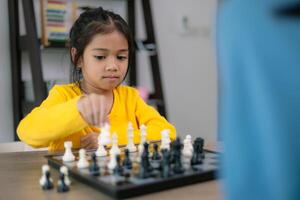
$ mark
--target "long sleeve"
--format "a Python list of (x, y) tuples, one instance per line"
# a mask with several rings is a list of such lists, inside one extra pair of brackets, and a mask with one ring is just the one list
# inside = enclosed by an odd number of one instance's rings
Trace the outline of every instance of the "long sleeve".
[(31, 111), (20, 123), (17, 129), (17, 132), (20, 139), (26, 143), (34, 147), (45, 147), (49, 145), (53, 141), (63, 138), (79, 131), (86, 127), (88, 125), (81, 116), (77, 109), (77, 102), (80, 96), (76, 96), (73, 98), (68, 97), (63, 94), (56, 85), (50, 92), (46, 100), (44, 100), (42, 104)]
[(160, 140), (161, 138), (161, 131), (165, 129), (169, 129), (170, 131), (170, 137), (173, 141), (176, 137), (176, 131), (175, 127), (171, 124), (163, 117), (151, 106), (147, 105), (142, 99), (140, 96), (137, 96), (136, 109), (136, 116), (138, 120), (140, 125), (144, 123), (147, 127), (147, 139), (150, 140)]

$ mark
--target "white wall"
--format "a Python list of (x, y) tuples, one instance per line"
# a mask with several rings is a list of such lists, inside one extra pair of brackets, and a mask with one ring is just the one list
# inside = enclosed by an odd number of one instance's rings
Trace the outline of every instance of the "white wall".
[(13, 121), (12, 98), (12, 93), (11, 74), (10, 51), (9, 36), (8, 13), (8, 1), (0, 1), (0, 13), (2, 13), (0, 19), (0, 89), (1, 93), (0, 104), (0, 142), (9, 141), (13, 141), (14, 134), (13, 125)]
[[(216, 141), (217, 119), (217, 80), (215, 56), (213, 32), (217, 0), (152, 0), (153, 13), (157, 39), (161, 70), (169, 120), (176, 126), (179, 135), (184, 136), (187, 134), (204, 137), (208, 141)], [(145, 55), (140, 53), (138, 64), (140, 72), (139, 79), (142, 85), (148, 87), (152, 84), (149, 76), (150, 72), (150, 67)], [(187, 16), (189, 29), (186, 33), (182, 28), (182, 16)], [(139, 29), (139, 35), (142, 39), (145, 35), (143, 29)], [(139, 20), (138, 25), (143, 28), (143, 21)]]
[[(216, 114), (217, 100), (216, 65), (214, 56), (213, 29), (212, 31), (217, 0), (151, 0), (153, 12), (158, 49), (160, 60), (160, 64), (169, 120), (176, 126), (179, 135), (183, 136), (187, 134), (194, 136), (201, 136), (210, 141), (216, 140), (216, 122), (217, 118)], [(69, 63), (68, 52), (65, 50), (57, 50), (49, 49), (43, 51), (42, 56), (44, 75), (46, 80), (56, 79), (60, 82), (68, 81), (69, 75)], [(148, 58), (144, 52), (138, 52), (137, 66), (139, 71), (139, 79), (140, 85), (152, 90), (152, 80), (150, 74), (150, 67)], [(124, 1), (109, 1), (105, 0), (102, 4), (104, 8), (113, 10), (121, 14), (122, 16), (126, 16), (126, 11)], [(138, 18), (137, 23), (138, 38), (143, 39), (145, 34), (140, 0), (137, 0), (137, 14)], [(31, 79), (28, 57), (23, 53), (23, 80), (27, 81)], [(1, 24), (0, 31), (6, 33), (0, 35), (2, 41), (8, 42), (8, 29), (1, 28), (5, 26)], [(183, 16), (187, 16), (188, 20), (188, 31), (185, 33), (181, 25)], [(4, 56), (2, 52), (9, 49), (8, 44), (5, 48), (1, 44), (1, 54), (9, 65), (9, 55)], [(12, 126), (12, 119), (10, 124), (1, 119), (0, 124), (1, 131), (4, 124), (9, 127)], [(28, 99), (33, 98), (29, 91), (33, 91), (28, 81)], [(6, 67), (6, 78), (10, 76), (9, 67)], [(9, 94), (6, 101), (10, 103), (10, 90), (5, 90)], [(8, 18), (1, 18), (2, 21), (7, 24)], [(7, 13), (7, 9), (1, 5), (1, 9)], [(89, 0), (89, 4), (95, 2), (95, 0)], [(8, 105), (4, 104), (6, 109), (10, 109)], [(6, 83), (10, 85), (10, 78)], [(21, 27), (21, 32), (25, 31)], [(4, 63), (1, 58), (0, 63)], [(37, 10), (39, 6), (35, 6)], [(0, 76), (4, 76), (2, 72)], [(8, 141), (5, 137), (4, 141)], [(6, 113), (5, 118), (7, 121)]]

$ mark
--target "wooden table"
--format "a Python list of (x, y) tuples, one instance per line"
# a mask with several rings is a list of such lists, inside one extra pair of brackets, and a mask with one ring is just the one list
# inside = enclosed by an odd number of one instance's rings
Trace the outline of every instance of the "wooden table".
[[(47, 161), (44, 157), (48, 152), (18, 152), (16, 153), (4, 153), (0, 154), (0, 200), (11, 199), (25, 200), (27, 199), (54, 200), (58, 199), (71, 200), (77, 200), (99, 199), (103, 200), (107, 199), (111, 199), (110, 197), (93, 188), (86, 185), (71, 178), (72, 184), (68, 193), (60, 193), (56, 192), (56, 188), (49, 191), (44, 191), (40, 188), (39, 181), (41, 174), (41, 166), (47, 163)], [(176, 199), (197, 200), (203, 199), (208, 200), (217, 200), (221, 198), (219, 190), (219, 181), (211, 181), (187, 186), (141, 196), (130, 199), (142, 199), (172, 200)], [(56, 187), (59, 175), (57, 171), (51, 168), (51, 176), (55, 182)]]

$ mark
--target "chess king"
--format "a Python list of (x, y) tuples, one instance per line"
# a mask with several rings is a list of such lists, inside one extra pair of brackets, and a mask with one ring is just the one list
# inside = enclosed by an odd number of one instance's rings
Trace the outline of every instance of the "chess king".
[(70, 55), (73, 66), (73, 83), (62, 85), (56, 85), (50, 90), (49, 95), (40, 105), (32, 110), (20, 123), (17, 129), (18, 137), (26, 143), (34, 147), (48, 147), (50, 151), (64, 150), (64, 141), (72, 141), (73, 148), (97, 149), (98, 145), (98, 136), (102, 126), (106, 122), (110, 122), (111, 133), (117, 132), (119, 145), (126, 145), (128, 140), (127, 131), (128, 122), (132, 122), (133, 142), (138, 143), (140, 139), (139, 134), (140, 124), (147, 126), (147, 141), (162, 139), (160, 133), (163, 129), (170, 129), (170, 137), (173, 141), (176, 137), (176, 131), (174, 127), (152, 107), (146, 104), (140, 96), (137, 90), (128, 86), (121, 85), (127, 74), (133, 50), (133, 40), (127, 23), (117, 14), (99, 7), (82, 13), (72, 26), (69, 36)]

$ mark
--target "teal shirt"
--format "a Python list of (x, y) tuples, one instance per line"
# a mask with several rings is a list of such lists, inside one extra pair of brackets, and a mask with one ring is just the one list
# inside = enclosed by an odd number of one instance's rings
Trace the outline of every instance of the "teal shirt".
[(221, 174), (223, 181), (223, 189), (226, 199), (235, 200), (279, 200), (300, 199), (300, 16), (286, 17), (277, 15), (276, 11), (283, 6), (293, 5), (294, 2), (300, 4), (300, 0), (225, 0), (220, 1), (217, 25), (217, 42), (219, 69), (219, 132), (220, 138), (224, 143), (224, 150)]

